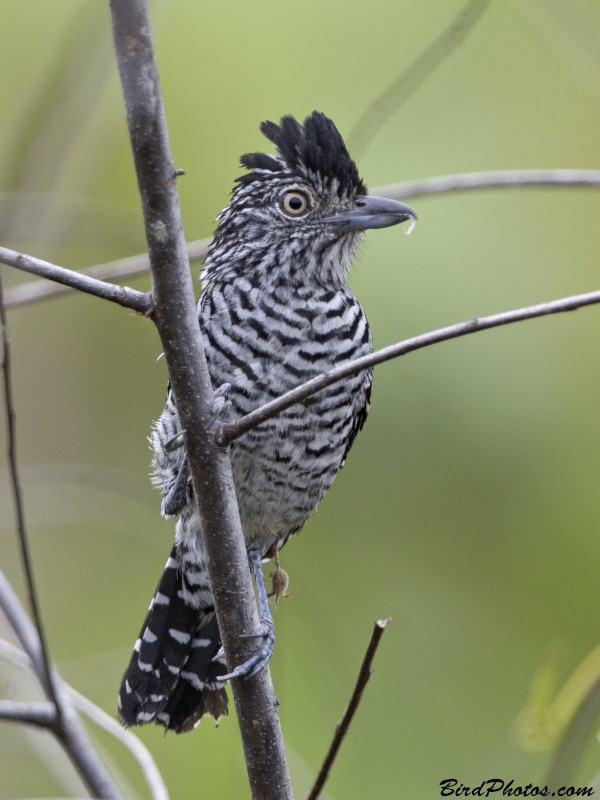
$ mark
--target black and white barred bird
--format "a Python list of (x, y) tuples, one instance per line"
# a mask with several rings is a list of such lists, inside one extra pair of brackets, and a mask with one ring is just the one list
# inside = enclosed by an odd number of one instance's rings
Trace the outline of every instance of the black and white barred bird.
[[(211, 380), (224, 393), (232, 415), (242, 416), (329, 368), (372, 352), (371, 337), (365, 313), (345, 283), (352, 256), (364, 229), (386, 227), (416, 217), (412, 209), (396, 201), (370, 196), (332, 120), (315, 111), (301, 126), (292, 116), (261, 124), (262, 133), (274, 143), (279, 155), (244, 154), (240, 162), (250, 171), (237, 179), (231, 201), (220, 217), (202, 276), (203, 291), (197, 308)], [(175, 544), (155, 594), (121, 686), (118, 712), (127, 726), (155, 722), (180, 733), (192, 729), (207, 712), (217, 718), (228, 712), (224, 681), (261, 670), (272, 653), (274, 637), (260, 561), (277, 554), (289, 537), (302, 527), (332, 483), (368, 413), (373, 374), (367, 371), (331, 386), (240, 437), (231, 445), (230, 454), (242, 525), (259, 598), (264, 640), (255, 657), (227, 677), (208, 574), (199, 517), (193, 494), (185, 451), (178, 437), (180, 426), (171, 393), (152, 435), (156, 479), (164, 491), (162, 514), (177, 517)]]

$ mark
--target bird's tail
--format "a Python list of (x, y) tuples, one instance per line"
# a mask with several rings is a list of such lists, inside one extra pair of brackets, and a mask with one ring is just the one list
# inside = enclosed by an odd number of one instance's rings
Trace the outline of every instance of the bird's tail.
[(118, 708), (119, 716), (125, 725), (140, 725), (154, 722), (179, 733), (188, 731), (197, 725), (204, 714), (210, 714), (217, 719), (227, 714), (228, 700), (223, 684), (218, 681), (218, 676), (226, 673), (224, 658), (218, 655), (221, 647), (220, 635), (213, 606), (199, 599), (201, 593), (192, 591), (198, 584), (198, 567), (187, 576), (185, 567), (181, 566), (174, 547), (152, 601), (120, 688)]

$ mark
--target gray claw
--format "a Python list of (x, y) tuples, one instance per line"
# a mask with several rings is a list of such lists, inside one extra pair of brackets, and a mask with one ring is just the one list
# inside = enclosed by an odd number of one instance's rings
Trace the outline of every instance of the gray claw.
[(263, 643), (252, 657), (237, 667), (229, 674), (218, 677), (219, 682), (225, 682), (234, 678), (247, 677), (252, 677), (257, 674), (265, 668), (273, 653), (275, 640), (274, 633), (272, 630), (270, 633), (266, 634)]

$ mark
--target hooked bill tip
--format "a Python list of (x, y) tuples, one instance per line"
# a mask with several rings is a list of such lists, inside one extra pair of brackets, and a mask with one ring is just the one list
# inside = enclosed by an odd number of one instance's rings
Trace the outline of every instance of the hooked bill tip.
[(410, 235), (414, 228), (418, 220), (416, 216), (410, 217), (406, 220), (400, 224), (402, 228), (405, 235)]

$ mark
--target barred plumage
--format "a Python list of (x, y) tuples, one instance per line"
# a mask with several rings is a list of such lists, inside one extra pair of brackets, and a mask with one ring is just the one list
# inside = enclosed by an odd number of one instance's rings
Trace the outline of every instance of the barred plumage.
[[(231, 202), (221, 215), (202, 277), (203, 291), (197, 308), (213, 387), (230, 384), (227, 396), (233, 417), (241, 416), (337, 364), (371, 353), (371, 338), (365, 314), (345, 282), (352, 255), (364, 228), (390, 226), (416, 215), (405, 205), (369, 196), (333, 122), (316, 111), (301, 126), (291, 117), (284, 117), (279, 126), (267, 121), (260, 129), (276, 145), (279, 155), (247, 154), (240, 159), (250, 172), (238, 179)], [(164, 491), (163, 514), (178, 515), (175, 546), (153, 600), (121, 688), (118, 711), (126, 725), (153, 721), (180, 732), (191, 729), (205, 712), (217, 717), (227, 712), (227, 700), (221, 677), (225, 673), (202, 539), (201, 526), (192, 491), (184, 448), (172, 446), (180, 427), (170, 390), (166, 406), (151, 435), (156, 479)], [(243, 435), (231, 445), (230, 453), (242, 524), (251, 561), (274, 555), (306, 522), (333, 481), (367, 415), (373, 374), (367, 371), (328, 388)], [(271, 620), (263, 620), (271, 642), (260, 669), (271, 653), (273, 639)]]

